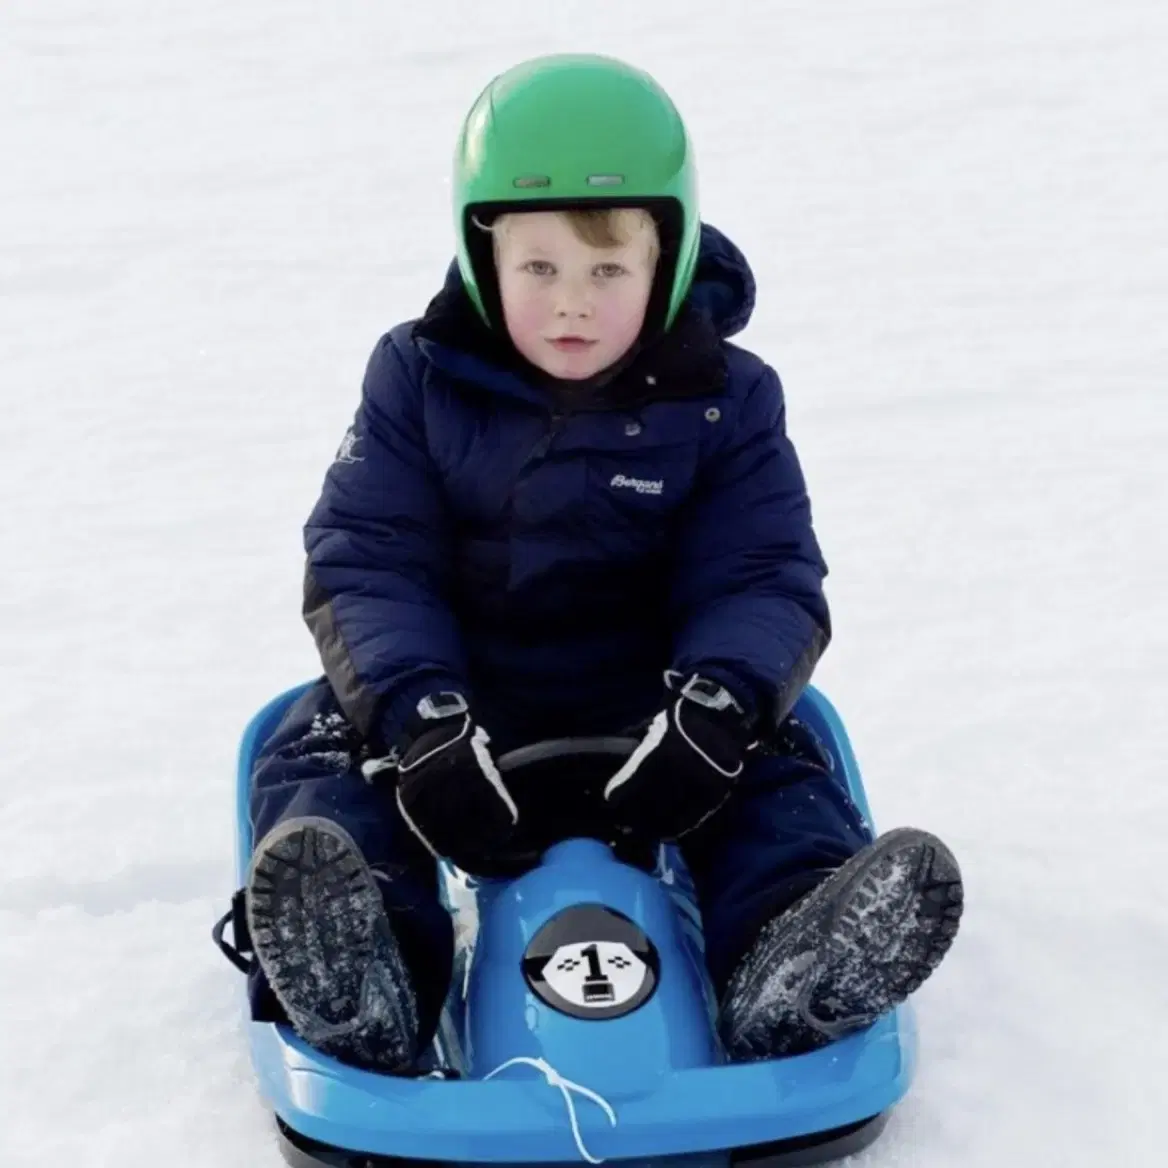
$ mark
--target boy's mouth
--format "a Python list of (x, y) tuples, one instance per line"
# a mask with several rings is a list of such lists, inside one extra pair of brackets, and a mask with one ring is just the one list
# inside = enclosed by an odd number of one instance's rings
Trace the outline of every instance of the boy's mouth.
[(564, 352), (581, 352), (595, 344), (597, 342), (578, 336), (566, 336), (557, 338), (550, 338), (549, 343), (558, 350)]

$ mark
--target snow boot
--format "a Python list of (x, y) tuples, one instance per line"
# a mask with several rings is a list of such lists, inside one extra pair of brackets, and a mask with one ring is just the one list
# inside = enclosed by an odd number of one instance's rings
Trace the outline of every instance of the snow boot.
[(787, 910), (768, 921), (732, 975), (723, 996), (719, 1022), (723, 1041), (732, 1060), (747, 1061), (805, 1053), (867, 1026), (905, 1000), (937, 967), (956, 936), (963, 905), (963, 889), (957, 861), (938, 838), (918, 829), (902, 828), (890, 831), (859, 852)]
[(260, 842), (252, 858), (246, 888), (247, 925), (256, 958), (295, 1031), (312, 1046), (343, 1061), (369, 1069), (408, 1074), (415, 1057), (418, 1032), (417, 1005), (412, 983), (394, 936), (375, 875), (350, 835), (330, 819), (302, 816), (279, 823)]

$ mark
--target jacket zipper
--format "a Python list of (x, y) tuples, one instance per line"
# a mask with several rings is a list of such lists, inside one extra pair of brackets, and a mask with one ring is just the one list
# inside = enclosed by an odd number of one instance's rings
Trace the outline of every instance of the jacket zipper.
[(529, 453), (520, 469), (520, 476), (534, 463), (544, 458), (550, 450), (552, 444), (562, 429), (567, 416), (566, 412), (557, 408), (552, 410), (550, 414), (550, 423), (546, 431)]

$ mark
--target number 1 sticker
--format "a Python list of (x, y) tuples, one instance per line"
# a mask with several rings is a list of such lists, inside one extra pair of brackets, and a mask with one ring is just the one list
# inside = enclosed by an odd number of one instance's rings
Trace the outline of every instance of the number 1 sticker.
[(636, 923), (616, 911), (600, 905), (579, 905), (560, 913), (542, 926), (529, 945), (522, 964), (530, 987), (546, 1003), (559, 1011), (583, 1018), (613, 1018), (630, 1012), (649, 998), (655, 990), (660, 967), (656, 949)]

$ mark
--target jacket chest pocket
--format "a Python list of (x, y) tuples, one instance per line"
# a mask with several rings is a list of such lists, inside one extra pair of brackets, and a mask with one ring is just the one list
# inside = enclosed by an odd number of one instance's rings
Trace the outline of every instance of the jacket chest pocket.
[(628, 554), (659, 552), (668, 542), (676, 517), (693, 492), (699, 459), (699, 442), (695, 440), (648, 441), (590, 451), (585, 455), (589, 526), (595, 525), (597, 538), (611, 545), (619, 546)]
[(611, 497), (619, 506), (631, 505), (636, 513), (669, 510), (687, 497), (692, 489), (698, 457), (698, 444), (694, 442), (657, 446), (646, 446), (633, 450), (589, 453), (586, 457), (588, 488), (603, 497)]

